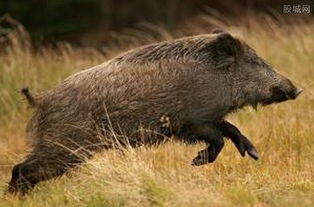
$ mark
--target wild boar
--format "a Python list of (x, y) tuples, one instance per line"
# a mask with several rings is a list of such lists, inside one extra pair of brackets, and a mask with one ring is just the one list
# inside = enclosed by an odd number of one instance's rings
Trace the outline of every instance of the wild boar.
[(212, 162), (216, 159), (224, 144), (224, 137), (229, 137), (243, 156), (246, 152), (254, 158), (258, 159), (257, 151), (251, 142), (233, 125), (224, 119), (227, 115), (246, 106), (268, 105), (296, 98), (303, 91), (298, 89), (286, 78), (277, 72), (261, 58), (243, 41), (225, 32), (214, 32), (216, 33), (186, 37), (179, 39), (152, 44), (131, 50), (98, 66), (79, 72), (67, 78), (56, 87), (48, 91), (32, 95), (26, 88), (22, 91), (34, 109), (34, 114), (27, 127), (28, 137), (33, 142), (33, 149), (23, 162), (14, 166), (8, 192), (14, 193), (18, 192), (25, 193), (39, 182), (61, 175), (81, 163), (95, 152), (99, 150), (113, 147), (117, 142), (123, 146), (129, 145), (134, 147), (144, 144), (156, 144), (172, 137), (189, 142), (202, 141), (208, 144), (207, 148), (201, 151), (192, 161), (192, 165), (201, 165)]

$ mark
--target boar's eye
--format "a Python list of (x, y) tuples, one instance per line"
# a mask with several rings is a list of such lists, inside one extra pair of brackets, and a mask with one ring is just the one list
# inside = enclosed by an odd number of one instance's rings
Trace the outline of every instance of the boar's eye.
[(267, 63), (259, 57), (258, 56), (254, 54), (255, 55), (251, 55), (247, 60), (248, 63), (252, 65), (252, 68), (257, 68), (255, 69), (259, 68), (270, 69), (271, 71), (272, 67), (269, 63)]

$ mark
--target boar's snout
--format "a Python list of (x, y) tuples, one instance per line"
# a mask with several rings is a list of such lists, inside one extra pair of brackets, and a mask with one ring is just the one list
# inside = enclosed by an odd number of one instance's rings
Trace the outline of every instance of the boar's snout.
[(289, 94), (289, 97), (294, 100), (295, 99), (301, 94), (303, 90), (301, 89), (297, 89), (297, 87), (294, 91), (293, 89), (293, 92)]
[(284, 79), (280, 82), (282, 83), (278, 86), (273, 87), (271, 90), (271, 97), (263, 101), (263, 105), (268, 105), (273, 103), (277, 103), (289, 100), (293, 100), (295, 99), (301, 94), (303, 90), (301, 89), (296, 88), (291, 82), (291, 81), (287, 79)]
[(282, 80), (280, 86), (280, 87), (283, 92), (287, 97), (287, 99), (291, 99), (293, 100), (297, 98), (302, 92), (304, 90), (296, 88), (295, 86), (291, 81), (283, 76), (282, 75)]

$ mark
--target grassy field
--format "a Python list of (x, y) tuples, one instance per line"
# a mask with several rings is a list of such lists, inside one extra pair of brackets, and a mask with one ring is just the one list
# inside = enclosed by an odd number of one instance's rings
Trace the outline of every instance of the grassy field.
[[(263, 25), (247, 28), (227, 28), (247, 41), (260, 55), (293, 81), (298, 86), (305, 90), (297, 100), (263, 108), (259, 108), (257, 112), (249, 108), (227, 118), (239, 127), (256, 145), (260, 154), (260, 161), (254, 161), (248, 157), (242, 158), (230, 141), (226, 141), (226, 146), (215, 163), (200, 167), (193, 167), (189, 164), (198, 151), (204, 147), (200, 144), (190, 145), (174, 142), (170, 142), (157, 148), (143, 148), (128, 150), (122, 154), (116, 151), (108, 151), (98, 154), (80, 169), (73, 171), (67, 176), (39, 184), (29, 196), (23, 198), (11, 197), (0, 197), (0, 206), (169, 206), (314, 206), (314, 81), (314, 24), (294, 27), (280, 27), (273, 25), (268, 28)], [(28, 149), (24, 135), (24, 128), (31, 113), (18, 90), (24, 86), (29, 86), (33, 92), (50, 88), (72, 73), (103, 62), (121, 51), (121, 46), (110, 46), (106, 55), (91, 49), (75, 49), (66, 44), (60, 44), (56, 49), (47, 48), (35, 53), (22, 47), (16, 46), (5, 49), (0, 56), (0, 195), (3, 192), (9, 179), (12, 166), (23, 158)], [(195, 33), (208, 31), (204, 29), (195, 29)], [(170, 34), (163, 34), (163, 38), (171, 38)], [(147, 37), (147, 41), (153, 40)]]

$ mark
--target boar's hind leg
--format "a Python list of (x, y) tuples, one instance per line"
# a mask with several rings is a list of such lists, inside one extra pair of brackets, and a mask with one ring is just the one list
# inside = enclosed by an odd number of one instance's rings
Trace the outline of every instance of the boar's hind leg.
[(258, 158), (258, 153), (256, 149), (249, 139), (244, 136), (239, 130), (239, 129), (230, 123), (226, 121), (222, 121), (217, 124), (217, 126), (221, 131), (223, 136), (230, 138), (231, 140), (235, 145), (242, 156), (245, 156), (245, 152), (247, 152), (253, 159), (257, 160)]
[(190, 139), (197, 141), (205, 141), (209, 146), (205, 149), (199, 152), (197, 156), (193, 159), (192, 164), (193, 165), (197, 166), (206, 164), (215, 161), (218, 155), (222, 149), (224, 145), (224, 142), (222, 134), (219, 129), (212, 125), (208, 125), (207, 123), (199, 123), (197, 124), (190, 124), (185, 126), (181, 129), (181, 133), (180, 135), (189, 140)]
[(30, 155), (25, 161), (21, 163), (14, 166), (12, 172), (12, 176), (6, 193), (14, 194), (19, 193), (23, 195), (33, 188), (37, 183), (59, 176), (63, 174), (69, 169), (80, 164), (82, 160), (81, 160), (69, 153), (67, 154), (63, 152), (62, 155), (58, 155), (61, 157), (50, 157), (49, 154), (51, 155), (55, 153), (54, 151), (47, 151), (45, 155), (41, 155), (37, 156), (35, 153)]
[(24, 194), (30, 189), (34, 187), (39, 181), (35, 175), (38, 168), (38, 166), (36, 166), (36, 161), (31, 159), (28, 159), (23, 162), (14, 166), (12, 171), (12, 175), (11, 180), (9, 183), (8, 189), (7, 189), (6, 193), (19, 193), (17, 192)]

